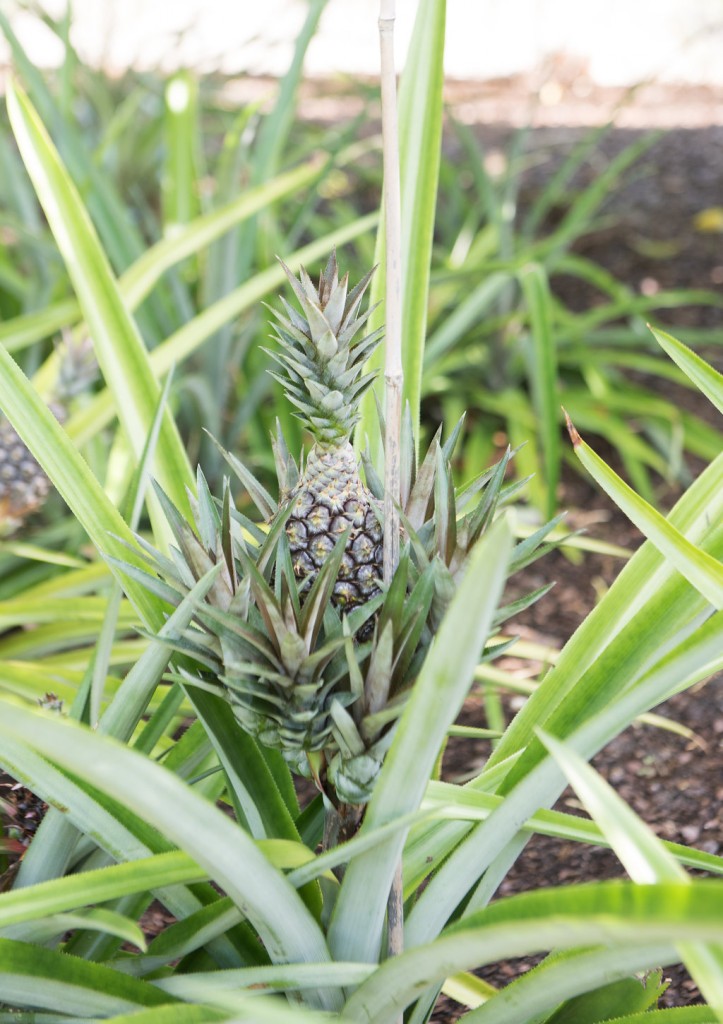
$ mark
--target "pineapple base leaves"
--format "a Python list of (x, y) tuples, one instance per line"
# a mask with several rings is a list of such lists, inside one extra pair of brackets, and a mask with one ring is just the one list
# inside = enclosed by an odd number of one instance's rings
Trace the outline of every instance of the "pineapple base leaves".
[[(408, 464), (401, 561), (387, 589), (377, 580), (370, 600), (344, 608), (334, 599), (354, 526), (345, 526), (316, 574), (298, 577), (288, 530), (298, 499), (285, 493), (285, 484), (303, 478), (280, 433), (274, 439), (281, 499), (278, 505), (237, 457), (221, 450), (242, 489), (245, 504), (255, 504), (260, 523), (237, 511), (227, 479), (221, 497), (214, 500), (200, 471), (192, 523), (185, 518), (158, 487), (158, 495), (177, 545), (167, 557), (144, 544), (145, 555), (156, 577), (134, 570), (134, 577), (175, 606), (214, 565), (217, 573), (205, 597), (198, 601), (190, 627), (163, 640), (184, 658), (184, 670), (172, 678), (226, 698), (241, 728), (263, 746), (280, 751), (293, 772), (313, 777), (332, 804), (364, 804), (369, 800), (399, 719), (430, 645), (452, 599), (473, 547), (485, 534), (505, 504), (504, 473), (511, 453), (470, 485), (455, 489), (449, 466), (454, 447), (435, 436), (420, 468)], [(513, 547), (507, 573), (527, 564), (550, 548), (544, 542), (556, 519)], [(494, 628), (544, 594), (548, 588), (542, 588), (496, 611)], [(507, 649), (504, 641), (475, 654), (485, 661)]]

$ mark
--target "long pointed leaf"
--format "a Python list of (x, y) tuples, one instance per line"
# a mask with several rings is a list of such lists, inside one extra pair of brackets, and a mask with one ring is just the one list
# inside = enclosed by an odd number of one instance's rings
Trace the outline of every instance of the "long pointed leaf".
[[(633, 880), (643, 884), (651, 882), (689, 882), (688, 875), (665, 848), (662, 842), (636, 815), (605, 780), (600, 777), (581, 757), (550, 735), (541, 733), (541, 738), (565, 773), (566, 777), (603, 831)], [(680, 944), (680, 953), (704, 995), (712, 1005), (723, 1009), (723, 946), (706, 946), (699, 943)]]
[[(652, 544), (644, 544), (630, 560), (604, 598), (590, 614), (565, 646), (554, 668), (514, 720), (491, 755), (489, 768), (508, 758), (530, 743), (535, 727), (545, 723), (553, 708), (559, 706), (578, 685), (593, 663), (611, 649), (635, 615), (653, 601), (675, 572), (674, 568)], [(723, 514), (723, 454), (689, 488), (669, 516), (667, 521), (699, 547), (704, 541), (709, 549), (713, 539), (713, 530)], [(660, 635), (660, 645), (666, 638)]]
[(522, 269), (520, 279), (529, 314), (533, 357), (528, 376), (541, 436), (541, 445), (544, 456), (544, 492), (546, 496), (543, 514), (547, 519), (554, 515), (557, 507), (557, 486), (560, 474), (561, 448), (558, 420), (556, 349), (552, 333), (552, 301), (547, 274), (540, 264), (531, 264)]
[(127, 895), (154, 889), (162, 886), (182, 883), (186, 884), (206, 878), (206, 873), (185, 853), (169, 852), (88, 872), (82, 872), (0, 894), (0, 928), (48, 915), (67, 912), (95, 903), (101, 903)]
[(0, 939), (0, 991), (5, 1001), (30, 1007), (57, 1010), (60, 1006), (68, 1013), (84, 1016), (91, 1014), (106, 1016), (138, 1008), (162, 1005), (174, 999), (149, 983), (123, 975), (102, 965), (89, 962), (57, 951), (6, 939)]
[[(66, 434), (9, 355), (0, 347), (0, 405), (31, 452), (48, 473), (54, 484), (101, 554), (129, 561), (136, 546), (133, 535)], [(160, 627), (163, 622), (162, 605), (137, 583), (125, 579), (121, 581), (126, 592), (147, 625)], [(121, 580), (119, 571), (111, 565), (111, 571)]]
[(534, 891), (505, 899), (453, 927), (435, 941), (388, 960), (350, 997), (344, 1012), (368, 1024), (391, 1024), (398, 1012), (405, 1007), (430, 983), (442, 982), (445, 976), (503, 958), (522, 956), (552, 948), (566, 949), (596, 945), (626, 947), (633, 952), (642, 945), (673, 947), (678, 940), (720, 941), (723, 936), (723, 888), (717, 882), (697, 881), (689, 885), (662, 884), (645, 886), (613, 882)]
[[(537, 749), (528, 749), (518, 757), (510, 757), (511, 767), (499, 763), (485, 771), (478, 781), (483, 788), (490, 773), (490, 788), (508, 791), (504, 800), (485, 822), (469, 833), (464, 829), (453, 838), (454, 851), (431, 880), (409, 915), (406, 932), (409, 943), (422, 943), (437, 934), (474, 885), (473, 878), (481, 878), (494, 859), (502, 857), (509, 845), (509, 859), (515, 859), (519, 851), (514, 842), (522, 822), (531, 817), (539, 808), (552, 806), (564, 787), (562, 774), (536, 738)], [(575, 704), (573, 718), (564, 725), (551, 717), (546, 729), (566, 739), (574, 749), (590, 758), (640, 714), (681, 689), (691, 685), (723, 666), (723, 613), (718, 613), (655, 665), (632, 687), (623, 661), (618, 667), (617, 689), (628, 683), (622, 695), (606, 700), (594, 715), (585, 719), (585, 708), (591, 701), (590, 692), (578, 693), (576, 688), (568, 701)], [(492, 894), (483, 887), (473, 895), (468, 905), (470, 912), (484, 905)], [(610, 662), (600, 665), (601, 673), (611, 674)], [(599, 685), (598, 676), (591, 680), (592, 686)]]
[[(104, 376), (115, 396), (116, 406), (136, 456), (140, 459), (158, 405), (159, 391), (137, 328), (124, 303), (106, 256), (101, 247), (92, 224), (51, 140), (26, 95), (10, 81), (7, 94), (8, 111), (17, 142), (66, 264), (88, 326)], [(166, 413), (160, 435), (155, 463), (157, 478), (180, 507), (187, 508), (186, 486), (193, 488), (195, 482), (181, 441), (170, 413)]]
[[(723, 563), (693, 544), (663, 516), (630, 488), (582, 439), (568, 419), (568, 426), (577, 456), (590, 474), (631, 520), (672, 563), (699, 592), (705, 596), (717, 610), (723, 609)], [(723, 470), (718, 484), (723, 488)]]
[[(641, 944), (632, 949), (628, 947), (558, 954), (547, 958), (540, 966), (512, 982), (465, 1018), (465, 1024), (526, 1024), (543, 1011), (559, 1007), (549, 1019), (549, 1024), (568, 1024), (613, 1019), (618, 1024), (618, 1009), (630, 1010), (657, 1002), (657, 992), (647, 990), (643, 979), (639, 980), (633, 976), (674, 963), (677, 958), (673, 946), (653, 942)], [(613, 991), (611, 983), (618, 984)], [(617, 999), (622, 1005), (614, 1005)]]
[(680, 367), (701, 392), (715, 405), (719, 412), (723, 413), (723, 376), (719, 373), (692, 350), (664, 331), (651, 327), (652, 332), (658, 342), (664, 350)]

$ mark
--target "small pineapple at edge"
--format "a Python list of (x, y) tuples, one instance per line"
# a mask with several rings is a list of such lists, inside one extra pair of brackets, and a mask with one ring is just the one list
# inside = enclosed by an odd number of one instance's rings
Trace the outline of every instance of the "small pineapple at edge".
[(0, 420), (0, 536), (11, 533), (23, 524), (26, 518), (43, 506), (52, 488), (51, 482), (9, 421), (3, 417)]
[[(43, 507), (53, 489), (51, 481), (7, 418), (0, 413), (0, 537), (12, 534), (23, 526), (28, 518)], [(86, 338), (76, 341), (68, 334), (59, 347), (60, 361), (58, 376), (53, 393), (47, 401), (58, 422), (63, 423), (67, 417), (67, 410), (71, 399), (88, 388), (97, 374), (97, 366), (90, 339)]]
[(363, 374), (364, 364), (381, 340), (381, 329), (365, 336), (362, 329), (372, 310), (359, 314), (359, 307), (373, 272), (369, 272), (353, 290), (348, 293), (348, 274), (339, 280), (336, 256), (333, 252), (316, 288), (302, 267), (298, 281), (282, 263), (301, 307), (303, 316), (283, 300), (286, 316), (274, 310), (276, 337), (282, 350), (270, 353), (283, 369), (273, 376), (283, 384), (289, 401), (297, 408), (297, 415), (314, 439), (303, 475), (287, 497), (282, 495), (282, 511), (295, 502), (286, 526), (295, 576), (311, 584), (342, 534), (350, 530), (331, 601), (345, 612), (372, 599), (379, 591), (378, 581), (382, 574), (382, 530), (373, 505), (373, 498), (360, 477), (357, 460), (350, 439), (359, 417), (359, 400), (374, 380), (374, 373)]

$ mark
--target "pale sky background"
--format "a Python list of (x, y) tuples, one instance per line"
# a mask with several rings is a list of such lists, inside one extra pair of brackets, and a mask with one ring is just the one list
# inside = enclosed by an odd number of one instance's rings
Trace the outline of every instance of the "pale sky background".
[[(532, 70), (551, 54), (562, 53), (582, 62), (590, 78), (600, 85), (629, 85), (654, 74), (663, 80), (723, 85), (723, 0), (449, 0), (445, 70), (450, 77), (482, 79)], [(182, 65), (231, 73), (278, 74), (287, 68), (294, 38), (306, 12), (304, 0), (74, 0), (74, 41), (84, 59), (115, 72), (127, 67), (172, 69)], [(312, 75), (336, 73), (376, 74), (378, 66), (377, 0), (329, 0), (318, 35), (312, 40), (305, 68)], [(36, 65), (47, 66), (59, 61), (59, 43), (34, 20), (21, 12), (13, 15), (14, 24)], [(398, 0), (397, 63), (402, 66), (417, 0)], [(65, 0), (41, 0), (43, 7), (56, 13), (63, 9)], [(6, 10), (12, 12), (14, 0), (0, 0)]]

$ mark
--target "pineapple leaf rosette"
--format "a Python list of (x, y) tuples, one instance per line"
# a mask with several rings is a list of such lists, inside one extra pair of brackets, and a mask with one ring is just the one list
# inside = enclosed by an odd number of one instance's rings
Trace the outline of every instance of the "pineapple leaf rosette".
[[(274, 311), (279, 349), (271, 353), (279, 368), (274, 374), (314, 441), (304, 464), (293, 459), (279, 427), (272, 443), (279, 490), (278, 502), (234, 454), (220, 450), (260, 517), (255, 520), (236, 510), (228, 478), (219, 499), (213, 497), (200, 470), (192, 524), (158, 491), (177, 545), (168, 558), (140, 540), (153, 575), (125, 565), (125, 569), (174, 605), (210, 570), (217, 572), (212, 586), (185, 633), (166, 639), (184, 659), (174, 678), (224, 695), (242, 728), (263, 745), (280, 750), (294, 771), (309, 776), (335, 805), (361, 805), (369, 799), (406, 699), (473, 547), (520, 484), (503, 485), (510, 452), (463, 489), (453, 486), (451, 462), (461, 423), (444, 444), (438, 432), (421, 462), (417, 463), (410, 415), (404, 417), (401, 451), (408, 453), (402, 471), (400, 563), (388, 587), (382, 586), (383, 486), (368, 458), (363, 458), (364, 483), (351, 441), (361, 398), (374, 379), (363, 367), (381, 339), (381, 331), (363, 331), (371, 310), (360, 311), (371, 273), (349, 291), (347, 277), (340, 279), (333, 253), (316, 287), (303, 269), (298, 280), (285, 268), (301, 311), (284, 302), (284, 312)], [(557, 518), (516, 545), (508, 570), (512, 574), (548, 550), (547, 536)], [(543, 595), (545, 587), (497, 610), (496, 626)], [(507, 645), (496, 643), (479, 657), (488, 659)]]

